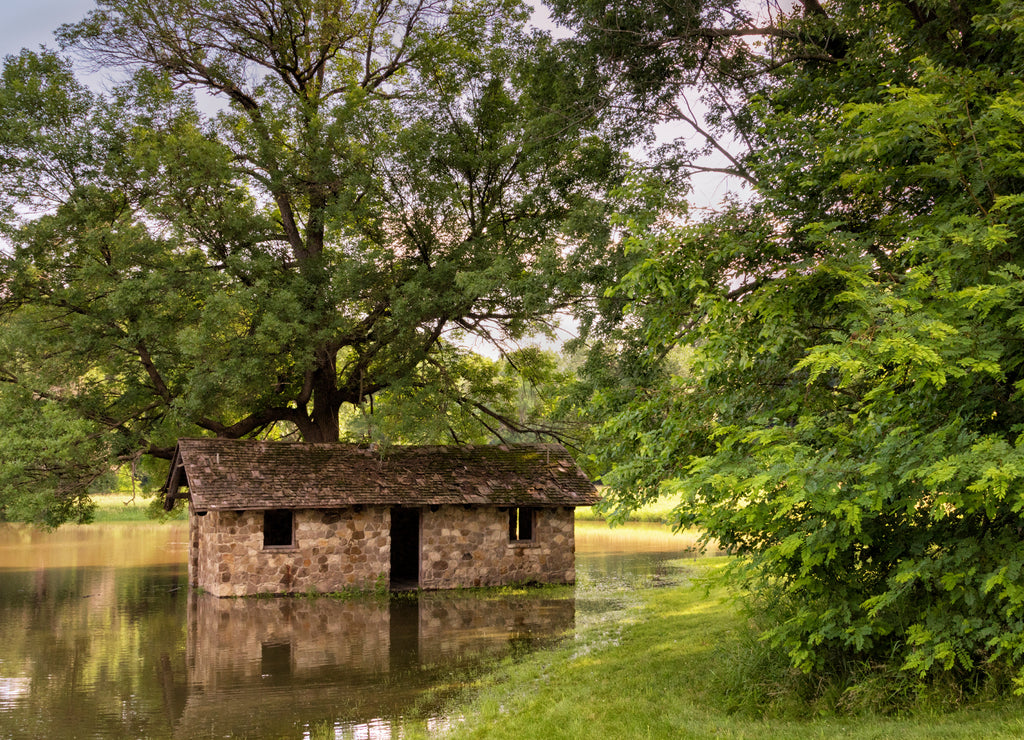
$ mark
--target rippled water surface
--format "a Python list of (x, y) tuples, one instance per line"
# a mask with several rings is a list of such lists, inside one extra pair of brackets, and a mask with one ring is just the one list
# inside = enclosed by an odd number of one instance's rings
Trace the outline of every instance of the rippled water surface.
[(422, 593), (403, 597), (218, 599), (186, 588), (186, 528), (181, 525), (112, 524), (65, 528), (49, 533), (15, 525), (0, 525), (0, 738), (138, 738), (301, 737), (389, 738), (407, 721), (443, 728), (445, 702), (493, 659), (528, 653), (571, 635), (577, 625), (618, 607), (624, 583), (661, 577), (671, 560), (689, 554), (692, 538), (669, 535), (664, 528), (636, 526), (609, 535), (603, 524), (577, 524), (577, 586), (570, 587)]

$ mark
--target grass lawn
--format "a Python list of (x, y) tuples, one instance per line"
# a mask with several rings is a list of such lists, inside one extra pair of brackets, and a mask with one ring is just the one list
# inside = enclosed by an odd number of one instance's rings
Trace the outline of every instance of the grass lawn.
[[(670, 514), (680, 501), (681, 496), (665, 496), (652, 503), (637, 510), (630, 515), (629, 521), (640, 522), (653, 522), (662, 523), (666, 522)], [(574, 510), (576, 521), (603, 521), (604, 517), (592, 507), (579, 507)], [(599, 489), (599, 493), (604, 492)]]
[[(460, 717), (445, 737), (521, 740), (527, 738), (725, 738), (767, 740), (773, 738), (857, 738), (861, 739), (1024, 738), (1024, 703), (1013, 698), (995, 705), (969, 707), (948, 713), (921, 710), (903, 717), (815, 715), (812, 707), (792, 707), (772, 718), (728, 711), (731, 703), (723, 686), (731, 685), (715, 673), (729, 668), (730, 650), (736, 649), (739, 617), (722, 590), (706, 592), (704, 586), (693, 584), (636, 591), (626, 615), (578, 628), (576, 638), (553, 650), (528, 655), (519, 662), (508, 661), (480, 680), (461, 704), (452, 707), (449, 716)], [(696, 581), (701, 567), (688, 562)]]
[[(146, 498), (139, 494), (134, 497), (129, 493), (113, 493), (90, 496), (92, 500), (96, 505), (93, 521), (97, 523), (128, 522), (155, 522), (147, 513), (151, 499)], [(187, 520), (187, 511), (183, 510), (170, 517), (175, 520)]]

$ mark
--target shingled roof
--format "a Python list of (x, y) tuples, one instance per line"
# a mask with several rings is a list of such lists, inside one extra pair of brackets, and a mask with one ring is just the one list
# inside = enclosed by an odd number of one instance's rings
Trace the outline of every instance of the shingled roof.
[(218, 439), (181, 439), (177, 443), (166, 488), (165, 508), (171, 509), (176, 498), (189, 497), (195, 511), (291, 508), (337, 508), (355, 505), (406, 505), (475, 504), (546, 507), (593, 505), (598, 500), (595, 487), (562, 446), (553, 444), (533, 444), (490, 446), (395, 446), (374, 450), (352, 444), (317, 444)]

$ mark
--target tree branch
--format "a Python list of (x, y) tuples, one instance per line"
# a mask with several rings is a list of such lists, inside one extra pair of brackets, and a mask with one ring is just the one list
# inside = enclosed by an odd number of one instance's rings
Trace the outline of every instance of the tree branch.
[(141, 341), (137, 343), (137, 348), (140, 360), (151, 380), (157, 393), (163, 401), (169, 404), (173, 401), (173, 396), (163, 380), (159, 372), (156, 368), (151, 356), (144, 343)]
[(715, 137), (698, 123), (695, 115), (689, 107), (689, 102), (683, 99), (690, 111), (690, 116), (684, 113), (677, 104), (673, 105), (677, 119), (686, 123), (705, 139), (714, 149), (727, 158), (736, 170), (735, 175), (756, 186), (757, 182), (735, 156), (722, 146)]
[(276, 407), (263, 410), (252, 414), (231, 425), (226, 425), (206, 417), (199, 418), (196, 422), (198, 426), (214, 433), (219, 437), (223, 437), (235, 439), (240, 438), (276, 421), (286, 421), (292, 423), (301, 428), (309, 425), (309, 419), (304, 411), (287, 407)]

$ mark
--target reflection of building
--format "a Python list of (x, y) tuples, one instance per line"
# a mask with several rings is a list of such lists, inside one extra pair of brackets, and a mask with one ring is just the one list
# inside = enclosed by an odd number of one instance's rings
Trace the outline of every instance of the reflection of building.
[(562, 599), (513, 598), (503, 597), (488, 599), (450, 599), (438, 594), (424, 594), (419, 597), (417, 620), (419, 641), (417, 655), (421, 664), (439, 664), (456, 659), (505, 652), (517, 652), (528, 647), (538, 647), (548, 638), (562, 634), (574, 625), (575, 601)]
[(406, 712), (422, 692), (438, 687), (441, 676), (449, 683), (453, 666), (464, 667), (559, 639), (573, 626), (575, 609), (573, 599), (423, 593), (410, 598), (364, 598), (343, 600), (324, 598), (223, 599), (193, 592), (189, 597), (187, 635), (188, 698), (174, 733), (180, 737), (232, 734), (276, 737), (291, 728), (316, 721), (352, 725)]
[(327, 666), (343, 665), (350, 671), (377, 673), (388, 671), (389, 617), (387, 604), (371, 600), (342, 601), (323, 598), (291, 598), (244, 600), (232, 599), (224, 600), (205, 594), (194, 594), (189, 596), (187, 657), (190, 683), (211, 690), (234, 688), (247, 677), (311, 673)]
[(169, 509), (177, 497), (190, 499), (189, 584), (217, 596), (275, 593), (329, 592), (378, 586), (436, 589), (496, 585), (519, 582), (569, 583), (575, 579), (573, 507), (596, 503), (596, 490), (565, 450), (557, 445), (397, 447), (376, 451), (352, 445), (294, 444), (217, 439), (179, 440), (168, 478), (166, 504)]

